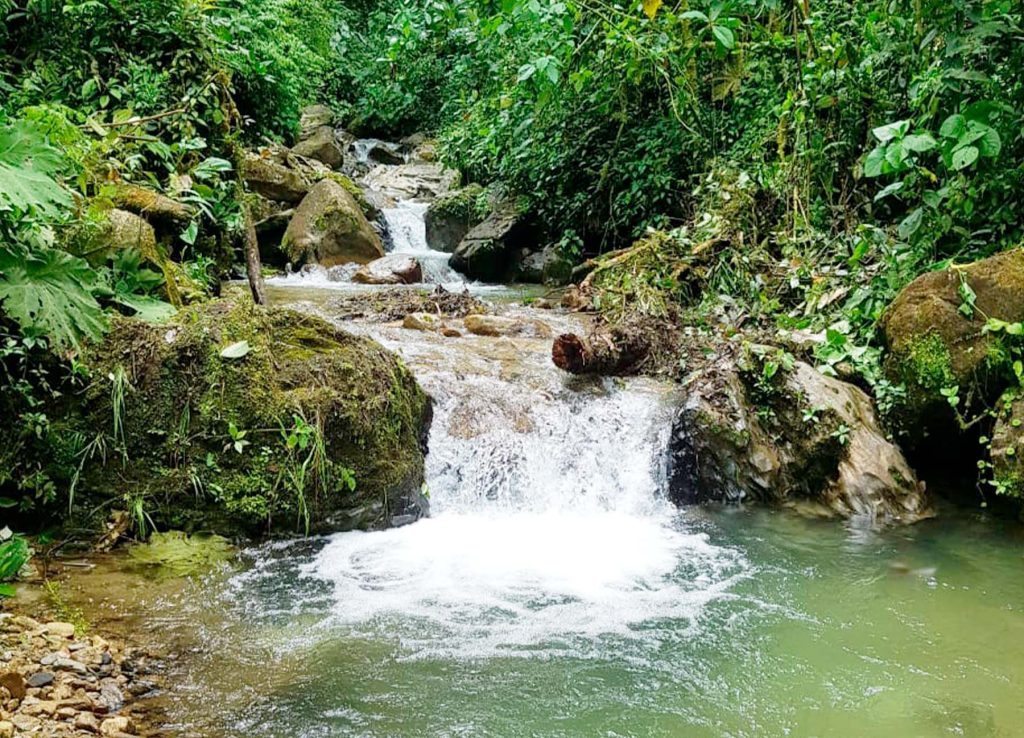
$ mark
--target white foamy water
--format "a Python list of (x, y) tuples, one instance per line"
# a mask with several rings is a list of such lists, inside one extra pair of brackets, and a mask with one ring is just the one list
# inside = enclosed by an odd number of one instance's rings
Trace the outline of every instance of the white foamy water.
[(465, 278), (449, 266), (450, 254), (428, 248), (424, 216), (429, 206), (428, 203), (410, 200), (396, 202), (395, 207), (382, 209), (382, 216), (386, 224), (393, 252), (407, 254), (413, 257), (420, 263), (423, 273), (423, 282), (429, 284), (441, 284), (451, 288), (462, 288), (465, 283)]
[(545, 356), (549, 341), (523, 339), (502, 348), (492, 339), (469, 339), (451, 345), (398, 329), (379, 329), (378, 339), (403, 353), (436, 403), (426, 467), (434, 517), (406, 527), (381, 532), (337, 534), (302, 568), (305, 574), (333, 586), (333, 623), (363, 635), (398, 636), (410, 656), (482, 657), (505, 653), (550, 654), (571, 644), (579, 652), (581, 638), (594, 643), (605, 635), (633, 637), (649, 623), (674, 619), (694, 624), (707, 603), (722, 596), (749, 568), (739, 553), (710, 544), (704, 534), (687, 532), (678, 512), (663, 498), (663, 461), (672, 404), (663, 387), (647, 382), (597, 382), (573, 390)]

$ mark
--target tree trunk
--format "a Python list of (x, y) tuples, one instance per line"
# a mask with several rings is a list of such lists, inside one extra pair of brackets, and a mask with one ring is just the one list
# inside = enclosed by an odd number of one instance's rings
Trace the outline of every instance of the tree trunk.
[(250, 289), (255, 303), (259, 305), (265, 305), (266, 301), (257, 234), (249, 205), (246, 202), (243, 206), (243, 212), (245, 223), (245, 243), (247, 274)]
[(552, 361), (561, 369), (573, 374), (592, 374), (611, 375), (628, 373), (642, 360), (646, 357), (650, 348), (646, 339), (637, 335), (631, 336), (621, 332), (604, 329), (598, 329), (585, 338), (574, 334), (562, 334), (555, 339), (552, 349)]

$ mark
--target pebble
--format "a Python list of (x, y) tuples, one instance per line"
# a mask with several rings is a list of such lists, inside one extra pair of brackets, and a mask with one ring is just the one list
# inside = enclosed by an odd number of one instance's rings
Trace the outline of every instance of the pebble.
[(72, 671), (78, 674), (88, 674), (88, 667), (84, 664), (71, 658), (63, 657), (58, 657), (53, 663), (54, 669), (61, 670)]
[(128, 717), (121, 716), (104, 719), (100, 726), (100, 733), (104, 736), (115, 736), (119, 734), (131, 732), (131, 722)]
[(43, 628), (44, 632), (48, 634), (64, 638), (73, 638), (75, 635), (75, 627), (73, 624), (60, 622), (47, 623)]
[(77, 715), (74, 720), (74, 727), (79, 730), (85, 730), (94, 733), (99, 733), (101, 728), (99, 721), (93, 714), (86, 712), (82, 712)]
[(15, 729), (15, 725), (9, 721), (3, 720), (5, 721), (0, 721), (0, 738), (13, 738)]
[(54, 679), (54, 675), (49, 672), (37, 672), (29, 677), (27, 681), (28, 686), (38, 688), (47, 686), (53, 683)]

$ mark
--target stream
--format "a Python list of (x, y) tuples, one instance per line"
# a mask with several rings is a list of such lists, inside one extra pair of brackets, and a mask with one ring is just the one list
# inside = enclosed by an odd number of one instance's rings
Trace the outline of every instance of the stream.
[[(239, 563), (200, 578), (143, 586), (141, 577), (113, 561), (77, 578), (78, 591), (93, 593), (90, 608), (167, 650), (168, 689), (159, 699), (175, 734), (221, 738), (420, 737), (514, 737), (1024, 736), (1024, 532), (968, 511), (954, 511), (911, 527), (880, 530), (755, 507), (675, 509), (664, 497), (664, 452), (678, 388), (644, 379), (583, 379), (566, 376), (550, 363), (550, 338), (450, 338), (387, 324), (346, 322), (345, 329), (369, 335), (400, 354), (436, 403), (426, 471), (433, 516), (395, 530), (276, 542), (243, 551)], [(430, 283), (464, 287), (443, 254), (429, 251), (422, 233), (422, 203), (402, 201), (385, 210), (394, 249), (416, 255)], [(271, 301), (330, 316), (330, 297), (362, 287), (307, 273), (269, 280)], [(544, 321), (556, 332), (580, 328), (576, 317), (512, 305), (511, 314)], [(479, 295), (514, 303), (524, 295), (515, 289), (468, 285)]]

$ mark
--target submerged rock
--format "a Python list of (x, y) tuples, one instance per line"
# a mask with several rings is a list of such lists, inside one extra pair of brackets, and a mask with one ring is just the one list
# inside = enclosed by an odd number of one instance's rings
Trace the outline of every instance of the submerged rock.
[(282, 247), (291, 262), (297, 264), (313, 261), (328, 267), (351, 262), (365, 264), (384, 256), (383, 245), (379, 236), (367, 220), (357, 200), (345, 187), (331, 179), (324, 179), (315, 185), (296, 210), (288, 226), (282, 241)]
[(407, 255), (393, 253), (376, 260), (360, 268), (352, 277), (352, 281), (357, 283), (378, 285), (397, 284), (413, 284), (422, 282), (423, 276), (422, 267), (417, 260)]
[(156, 326), (129, 320), (116, 320), (106, 341), (90, 349), (87, 359), (95, 380), (84, 394), (79, 412), (57, 423), (63, 433), (94, 433), (118, 418), (114, 453), (86, 457), (75, 501), (87, 509), (127, 496), (146, 500), (146, 511), (161, 528), (223, 532), (306, 528), (329, 530), (387, 526), (394, 515), (422, 515), (423, 446), (431, 415), (429, 400), (399, 359), (373, 341), (345, 333), (322, 320), (286, 310), (216, 301), (181, 312), (173, 325)]
[(737, 361), (725, 360), (710, 365), (688, 381), (688, 397), (676, 417), (672, 435), (670, 465), (670, 495), (678, 504), (712, 500), (810, 504), (826, 512), (848, 517), (861, 516), (884, 521), (913, 522), (925, 514), (924, 489), (898, 448), (886, 438), (879, 425), (870, 398), (855, 386), (825, 376), (799, 361), (788, 371), (774, 353)]

